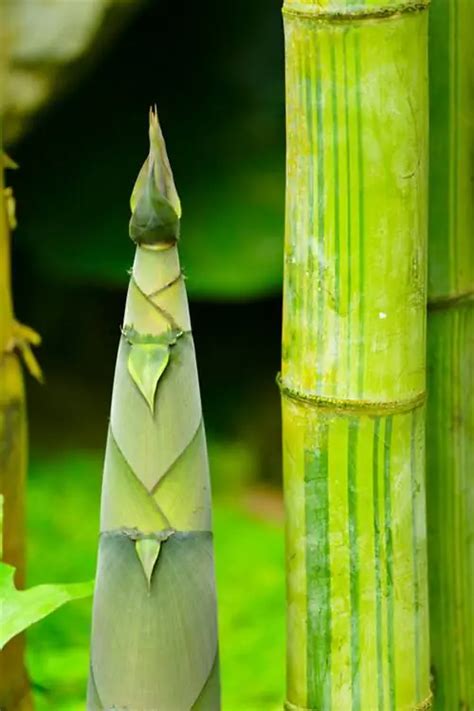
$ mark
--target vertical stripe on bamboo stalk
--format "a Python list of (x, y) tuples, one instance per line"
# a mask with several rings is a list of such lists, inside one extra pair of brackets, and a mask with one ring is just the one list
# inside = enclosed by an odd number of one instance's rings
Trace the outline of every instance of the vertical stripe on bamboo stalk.
[(344, 2), (327, 0), (287, 1), (285, 8), (287, 118), (287, 189), (282, 361), (283, 435), (287, 537), (288, 602), (287, 709), (338, 709), (390, 711), (421, 708), (429, 699), (429, 669), (426, 544), (424, 497), (424, 435), (427, 166), (427, 16), (425, 3)]
[(473, 475), (474, 439), (473, 377), (474, 373), (474, 209), (472, 188), (474, 176), (472, 158), (474, 150), (474, 56), (471, 37), (474, 20), (474, 4), (469, 0), (433, 0), (430, 23), (431, 57), (430, 64), (431, 112), (429, 286), (428, 348), (429, 386), (427, 441), (428, 518), (430, 569), (431, 652), (436, 709), (474, 710), (474, 479)]

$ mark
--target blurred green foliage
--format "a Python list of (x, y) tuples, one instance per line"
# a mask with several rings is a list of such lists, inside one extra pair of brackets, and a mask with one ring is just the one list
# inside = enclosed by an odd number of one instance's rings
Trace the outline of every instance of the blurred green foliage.
[[(263, 493), (256, 508), (261, 512), (257, 517), (241, 496), (218, 496), (214, 510), (223, 693), (223, 708), (227, 711), (275, 711), (281, 708), (284, 691), (284, 570), (282, 524), (272, 520), (273, 499), (270, 495), (268, 507), (261, 504), (266, 499)], [(99, 511), (100, 483), (102, 456), (93, 452), (67, 451), (60, 455), (33, 458), (30, 475), (29, 496), (29, 585), (43, 579), (46, 568), (50, 580), (74, 580), (90, 577), (94, 574)], [(33, 681), (38, 711), (83, 711), (88, 667), (91, 600), (73, 603), (29, 630), (28, 662)]]
[(90, 2), (65, 3), (59, 0), (3, 0), (0, 6), (2, 13), (2, 43), (8, 48), (9, 62), (8, 76), (2, 86), (2, 129), (4, 140), (11, 141), (17, 139), (23, 134), (30, 120), (52, 96), (62, 92), (65, 75), (70, 80), (71, 74), (83, 71), (88, 62), (93, 62), (104, 47), (117, 38), (118, 31), (130, 18), (130, 13), (139, 8), (140, 0), (130, 3), (118, 2), (114, 0), (94, 0)]
[(18, 242), (41, 271), (69, 281), (85, 281), (97, 284), (124, 284), (134, 251), (127, 235), (129, 195), (138, 170), (147, 153), (147, 118), (148, 106), (156, 102), (183, 207), (181, 254), (191, 295), (208, 298), (245, 298), (277, 292), (281, 285), (284, 188), (284, 134), (283, 61), (280, 2), (259, 3), (241, 0), (224, 13), (216, 0), (186, 6), (186, 14), (170, 0), (146, 4), (124, 32), (119, 41), (75, 91), (54, 108), (15, 153), (24, 171), (17, 192), (21, 215)]
[(0, 561), (0, 608), (2, 613), (0, 635), (0, 650), (4, 647), (11, 639), (56, 610), (67, 602), (91, 596), (93, 590), (92, 581), (85, 583), (57, 584), (40, 584), (26, 590), (17, 590), (14, 583), (15, 568)]
[[(100, 482), (114, 363), (133, 247), (127, 233), (130, 191), (147, 150), (148, 107), (156, 101), (183, 207), (181, 251), (191, 306), (213, 480), (224, 711), (275, 711), (281, 709), (284, 692), (284, 568), (281, 514), (274, 516), (274, 501), (280, 493), (253, 493), (262, 480), (275, 486), (280, 480), (280, 410), (275, 378), (279, 360), (284, 187), (283, 43), (279, 0), (262, 3), (240, 0), (224, 12), (217, 0), (183, 6), (168, 0), (143, 4), (117, 42), (71, 92), (48, 110), (13, 152), (22, 169), (13, 177), (20, 225), (15, 235), (15, 298), (18, 314), (42, 333), (44, 345), (39, 356), (47, 379), (45, 389), (29, 382), (29, 407), (33, 457), (28, 488), (29, 586), (44, 581), (81, 581), (94, 576), (100, 497)], [(28, 656), (39, 711), (83, 711), (89, 654), (91, 601), (79, 601), (30, 629)]]

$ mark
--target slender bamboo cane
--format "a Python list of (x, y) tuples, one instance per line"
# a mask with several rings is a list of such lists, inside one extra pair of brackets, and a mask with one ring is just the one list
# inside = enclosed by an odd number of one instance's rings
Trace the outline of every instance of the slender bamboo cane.
[(428, 543), (430, 580), (431, 657), (436, 710), (474, 711), (474, 413), (473, 401), (474, 353), (474, 206), (473, 202), (474, 108), (474, 54), (472, 46), (472, 29), (474, 25), (474, 3), (470, 0), (433, 0), (430, 19), (431, 58), (430, 63), (431, 133), (428, 353), (427, 468)]
[(126, 306), (125, 319), (116, 368), (103, 483), (99, 556), (94, 605), (90, 679), (88, 701), (88, 711), (116, 708), (137, 711), (216, 711), (220, 708), (218, 669), (216, 611), (208, 467), (195, 358), (185, 287), (177, 252), (177, 244), (181, 211), (156, 113), (150, 113), (150, 154), (140, 173), (132, 195), (130, 233), (137, 246)]
[(329, 0), (287, 0), (285, 8), (287, 119), (287, 196), (281, 388), (283, 399), (283, 445), (287, 532), (287, 597), (288, 601), (287, 710), (393, 711), (430, 707), (424, 471), (424, 434), (427, 169), (427, 3)]
[[(11, 291), (10, 262), (10, 229), (7, 207), (7, 194), (3, 178), (3, 157), (0, 149), (0, 493), (3, 497), (3, 532), (0, 559), (16, 567), (15, 584), (22, 589), (25, 581), (25, 511), (24, 504), (27, 456), (27, 437), (25, 396), (22, 370), (16, 350), (18, 331), (14, 318)], [(28, 711), (33, 708), (24, 661), (24, 636), (19, 635), (8, 643), (0, 653), (0, 708), (9, 711)]]

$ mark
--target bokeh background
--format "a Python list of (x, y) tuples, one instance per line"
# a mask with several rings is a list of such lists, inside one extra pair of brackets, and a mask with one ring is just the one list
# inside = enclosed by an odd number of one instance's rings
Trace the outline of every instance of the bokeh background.
[[(18, 0), (14, 26), (6, 128), (9, 153), (20, 165), (20, 171), (8, 174), (17, 199), (18, 228), (14, 236), (14, 288), (17, 317), (42, 333), (43, 343), (39, 355), (46, 379), (44, 387), (28, 381), (31, 448), (28, 505), (28, 583), (89, 580), (95, 570), (102, 465), (115, 358), (133, 246), (127, 235), (129, 193), (147, 150), (147, 108), (156, 102), (183, 207), (181, 253), (190, 298), (213, 482), (224, 711), (274, 711), (281, 708), (284, 692), (284, 578), (279, 396), (274, 379), (279, 366), (284, 189), (284, 115), (283, 42), (279, 0), (186, 3), (158, 0), (127, 3), (102, 0), (39, 0), (35, 3)], [(30, 630), (28, 658), (39, 710), (77, 711), (85, 706), (91, 600), (72, 604)]]

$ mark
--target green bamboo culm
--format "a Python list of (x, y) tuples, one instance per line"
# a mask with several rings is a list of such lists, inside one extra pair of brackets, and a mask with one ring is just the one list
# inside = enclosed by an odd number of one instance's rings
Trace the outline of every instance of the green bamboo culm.
[[(20, 358), (22, 353), (26, 364), (36, 377), (40, 377), (40, 371), (31, 350), (31, 344), (39, 344), (39, 334), (15, 321), (11, 289), (10, 236), (15, 223), (13, 194), (4, 186), (4, 167), (15, 166), (2, 151), (0, 143), (0, 496), (2, 500), (2, 530), (0, 538), (0, 560), (15, 567), (15, 585), (21, 589), (25, 584), (25, 500), (27, 457), (27, 426), (24, 382)], [(23, 635), (18, 635), (0, 650), (0, 709), (7, 711), (31, 711), (33, 705), (24, 658), (25, 642)]]
[(216, 602), (207, 453), (194, 350), (185, 286), (177, 251), (181, 210), (156, 113), (150, 112), (150, 152), (136, 182), (131, 201), (130, 235), (136, 244), (136, 256), (131, 274), (115, 376), (103, 482), (98, 566), (94, 601), (88, 711), (123, 709), (134, 711), (216, 711), (220, 708)]
[[(12, 346), (14, 341), (14, 323), (11, 292), (10, 271), (10, 232), (3, 180), (3, 164), (2, 160), (0, 184), (0, 490), (4, 503), (4, 521), (0, 559), (17, 568), (15, 581), (18, 587), (23, 587), (25, 575), (25, 540), (24, 536), (25, 520), (24, 500), (26, 472), (26, 450), (27, 442), (25, 393), (20, 361)], [(24, 636), (20, 635), (8, 643), (0, 653), (0, 707), (8, 710), (31, 709), (28, 679), (24, 663)]]
[[(40, 377), (39, 367), (31, 350), (31, 345), (40, 343), (38, 334), (17, 322), (14, 313), (11, 276), (11, 233), (15, 226), (15, 205), (12, 190), (5, 185), (5, 169), (16, 168), (15, 164), (3, 151), (4, 145), (3, 118), (5, 101), (4, 91), (7, 84), (9, 36), (4, 4), (0, 1), (0, 499), (1, 503), (0, 548), (0, 561), (15, 567), (15, 585), (21, 589), (25, 582), (25, 496), (28, 452), (26, 403), (24, 382), (20, 358), (22, 354), (26, 366), (36, 377)], [(21, 634), (10, 640), (0, 652), (0, 709), (7, 711), (32, 711), (33, 703), (25, 661), (25, 637)]]
[(281, 389), (282, 393), (284, 478), (287, 519), (287, 711), (404, 711), (430, 708), (426, 533), (424, 488), (426, 275), (428, 94), (427, 77), (427, 3), (335, 0), (287, 0), (284, 9), (286, 53), (287, 145), (287, 189)]
[(474, 3), (470, 0), (433, 0), (430, 13), (430, 67), (431, 119), (428, 346), (427, 475), (428, 542), (430, 581), (431, 654), (435, 708), (440, 711), (474, 711), (474, 417), (473, 396), (474, 374), (474, 219), (473, 189), (474, 172), (474, 54), (472, 44), (472, 29), (474, 25)]

